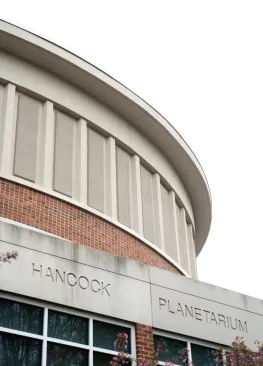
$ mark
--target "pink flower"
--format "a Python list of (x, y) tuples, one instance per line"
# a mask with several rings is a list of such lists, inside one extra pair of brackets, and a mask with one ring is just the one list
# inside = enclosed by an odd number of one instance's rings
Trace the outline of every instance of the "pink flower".
[(113, 359), (113, 361), (118, 361), (118, 357), (116, 356), (114, 356)]

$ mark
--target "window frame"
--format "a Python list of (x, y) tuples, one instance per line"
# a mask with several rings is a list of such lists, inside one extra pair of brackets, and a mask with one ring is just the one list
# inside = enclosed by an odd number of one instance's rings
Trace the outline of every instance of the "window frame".
[[(135, 327), (133, 324), (101, 315), (94, 314), (87, 311), (54, 304), (39, 300), (35, 300), (23, 297), (18, 295), (8, 294), (0, 292), (0, 298), (39, 307), (43, 309), (43, 322), (42, 335), (35, 334), (9, 328), (1, 327), (0, 325), (0, 332), (12, 334), (42, 341), (42, 345), (41, 366), (46, 366), (47, 358), (47, 346), (48, 342), (72, 347), (89, 351), (89, 366), (93, 366), (93, 353), (98, 352), (114, 356), (119, 352), (93, 346), (93, 321), (96, 320), (106, 323), (125, 327), (130, 329), (131, 356), (135, 358), (136, 354), (135, 339)], [(48, 309), (68, 314), (81, 317), (89, 320), (89, 344), (87, 345), (64, 340), (56, 338), (48, 337)]]
[[(160, 336), (181, 341), (183, 341), (186, 343), (188, 352), (187, 351), (188, 357), (188, 365), (191, 365), (193, 361), (192, 358), (191, 344), (193, 344), (209, 348), (214, 349), (222, 348), (223, 352), (223, 359), (224, 361), (223, 365), (226, 365), (225, 358), (225, 352), (227, 351), (227, 347), (220, 345), (216, 343), (210, 342), (203, 340), (189, 337), (177, 334), (178, 333), (171, 333), (171, 332), (154, 329), (153, 330), (153, 335)], [(159, 365), (165, 365), (165, 362), (161, 361), (157, 361)], [(171, 364), (174, 366), (180, 366), (182, 365), (175, 364)]]

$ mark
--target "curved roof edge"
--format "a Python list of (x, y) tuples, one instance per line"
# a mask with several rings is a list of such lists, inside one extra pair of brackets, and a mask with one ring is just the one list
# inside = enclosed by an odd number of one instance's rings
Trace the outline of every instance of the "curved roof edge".
[(212, 218), (211, 195), (205, 174), (198, 160), (190, 148), (173, 126), (157, 111), (137, 95), (120, 83), (102, 71), (81, 58), (58, 46), (30, 32), (4, 21), (0, 20), (0, 49), (20, 57), (53, 73), (90, 94), (111, 108), (131, 123), (151, 140), (168, 158), (178, 173), (189, 194), (194, 211), (196, 234), (196, 254), (198, 255), (202, 249), (209, 233)]

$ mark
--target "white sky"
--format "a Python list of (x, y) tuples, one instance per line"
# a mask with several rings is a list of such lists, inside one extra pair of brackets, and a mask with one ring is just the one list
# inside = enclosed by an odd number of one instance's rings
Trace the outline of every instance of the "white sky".
[(263, 243), (262, 236), (263, 178), (262, 170), (263, 150), (262, 138), (263, 104), (263, 1), (206, 0), (181, 1), (175, 0), (73, 0), (46, 0), (42, 2), (27, 0), (0, 0), (0, 17), (41, 35), (84, 58), (112, 76), (143, 98), (168, 119), (185, 139), (197, 156), (205, 171), (211, 189), (213, 205), (213, 223), (208, 240), (198, 259), (198, 268), (200, 280), (258, 297), (263, 299), (262, 273)]

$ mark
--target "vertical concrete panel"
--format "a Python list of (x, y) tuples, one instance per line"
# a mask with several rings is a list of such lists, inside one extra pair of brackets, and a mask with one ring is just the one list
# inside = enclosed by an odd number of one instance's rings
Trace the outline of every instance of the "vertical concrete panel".
[(143, 229), (142, 206), (142, 201), (141, 180), (140, 159), (137, 155), (133, 155), (131, 158), (131, 187), (132, 197), (131, 201), (132, 211), (132, 228), (141, 235), (143, 235)]
[(155, 239), (155, 243), (160, 249), (164, 250), (164, 236), (163, 223), (162, 210), (161, 189), (160, 176), (157, 172), (152, 175), (153, 179), (153, 192), (154, 214), (154, 221)]
[(74, 193), (74, 198), (80, 202), (85, 205), (87, 204), (87, 122), (83, 119), (79, 119), (77, 122), (76, 128), (75, 151), (76, 149), (75, 164), (75, 184), (72, 185), (75, 186)]
[(188, 243), (187, 227), (185, 209), (183, 208), (178, 208), (179, 212), (178, 211), (179, 225), (179, 236), (180, 256), (180, 263), (182, 267), (187, 273), (187, 274), (191, 275), (190, 268), (189, 258)]
[(131, 228), (131, 158), (129, 154), (122, 149), (116, 146), (117, 175), (117, 199), (118, 217), (118, 221)]
[(152, 179), (153, 181), (152, 173), (145, 168), (141, 165), (141, 176), (142, 196), (142, 200), (143, 222), (143, 231), (144, 237), (153, 243), (155, 242), (154, 218), (154, 214), (153, 191), (153, 184)]
[(4, 87), (3, 104), (3, 109), (1, 115), (1, 126), (0, 145), (1, 149), (0, 158), (0, 169), (2, 173), (9, 175), (13, 173), (14, 148), (15, 142), (15, 133), (17, 104), (17, 100), (16, 89), (15, 85), (9, 83)]
[(178, 206), (176, 202), (175, 192), (172, 189), (169, 193), (172, 203), (171, 202), (172, 208), (172, 224), (174, 228), (175, 246), (175, 260), (180, 266), (180, 250), (179, 231), (179, 210)]
[(73, 127), (76, 120), (69, 116), (65, 114), (55, 110), (55, 136), (54, 159), (54, 175), (53, 186), (54, 190), (58, 192), (66, 195), (72, 198), (72, 186), (73, 164)]
[(79, 156), (80, 158), (80, 148), (81, 148), (80, 144), (79, 133), (78, 124), (79, 124), (77, 120), (76, 119), (74, 124), (73, 122), (73, 149), (72, 170), (72, 198), (75, 200), (80, 201), (80, 179), (79, 175), (80, 161)]
[(106, 179), (105, 177), (106, 182), (106, 214), (113, 218), (113, 219), (117, 220), (117, 191), (116, 184), (117, 175), (116, 171), (117, 167), (116, 158), (116, 150), (115, 139), (110, 136), (106, 139)]
[(41, 140), (42, 144), (42, 153), (40, 154), (40, 158), (42, 154), (42, 172), (39, 176), (39, 184), (44, 186), (45, 189), (52, 190), (53, 188), (54, 161), (54, 150), (55, 128), (54, 107), (52, 102), (46, 101), (43, 106), (43, 122), (41, 126), (42, 128), (41, 134), (42, 138)]
[(171, 196), (166, 188), (162, 185), (161, 186), (162, 209), (163, 222), (164, 232), (164, 243), (165, 251), (172, 259), (177, 260), (176, 249), (175, 227), (174, 223), (173, 208), (172, 196)]
[(1, 84), (0, 86), (0, 157), (2, 154), (3, 139), (4, 125), (4, 107), (5, 109), (4, 100), (4, 88)]
[(102, 212), (106, 211), (105, 210), (105, 139), (102, 135), (91, 129), (88, 129), (88, 205)]
[(189, 255), (190, 263), (191, 277), (195, 279), (197, 279), (197, 270), (196, 259), (195, 244), (193, 236), (193, 229), (191, 224), (187, 224), (188, 241)]
[(22, 94), (18, 94), (17, 113), (16, 135), (15, 146), (14, 163), (13, 174), (26, 179), (35, 183), (36, 179), (37, 150), (38, 129), (39, 121), (41, 117), (41, 103), (34, 99), (29, 97)]

